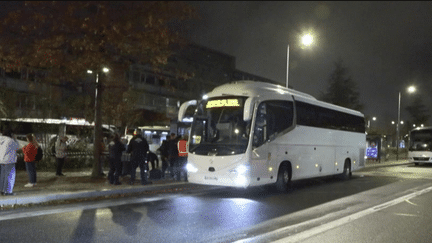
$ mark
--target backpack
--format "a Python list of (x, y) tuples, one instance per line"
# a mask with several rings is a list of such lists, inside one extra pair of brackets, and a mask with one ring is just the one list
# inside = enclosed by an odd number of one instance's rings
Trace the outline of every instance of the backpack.
[(153, 169), (151, 170), (150, 170), (149, 174), (149, 178), (152, 180), (158, 180), (162, 178), (162, 171), (158, 169)]
[(37, 155), (36, 153), (35, 160), (36, 162), (41, 160), (43, 157), (43, 151), (41, 147), (39, 146), (37, 150)]

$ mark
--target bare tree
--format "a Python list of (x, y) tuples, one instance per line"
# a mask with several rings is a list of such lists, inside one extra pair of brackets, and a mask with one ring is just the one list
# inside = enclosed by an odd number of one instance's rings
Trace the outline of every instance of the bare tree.
[[(123, 1), (119, 2), (103, 1), (66, 2), (26, 2), (22, 9), (9, 13), (2, 21), (0, 28), (0, 66), (6, 70), (17, 70), (23, 67), (32, 67), (44, 69), (48, 71), (45, 81), (54, 84), (68, 85), (74, 88), (78, 85), (78, 81), (86, 78), (87, 70), (92, 70), (98, 75), (100, 91), (111, 84), (125, 85), (124, 73), (131, 63), (151, 64), (156, 68), (167, 63), (167, 59), (172, 54), (171, 45), (185, 43), (175, 28), (181, 21), (192, 18), (194, 14), (193, 8), (182, 2), (144, 1)], [(98, 111), (101, 107), (96, 107), (95, 118), (95, 145), (101, 141), (101, 122)], [(97, 176), (99, 171), (99, 162), (100, 146), (94, 146), (95, 164), (93, 168), (92, 176)], [(111, 69), (109, 75), (103, 75), (102, 71), (104, 67)], [(65, 104), (58, 109), (63, 110), (75, 104)], [(100, 99), (103, 92), (98, 92)]]

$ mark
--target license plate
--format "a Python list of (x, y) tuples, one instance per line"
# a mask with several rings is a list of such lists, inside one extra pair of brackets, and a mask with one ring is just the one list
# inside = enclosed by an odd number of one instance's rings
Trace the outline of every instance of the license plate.
[(204, 179), (207, 180), (218, 180), (217, 177), (205, 176)]

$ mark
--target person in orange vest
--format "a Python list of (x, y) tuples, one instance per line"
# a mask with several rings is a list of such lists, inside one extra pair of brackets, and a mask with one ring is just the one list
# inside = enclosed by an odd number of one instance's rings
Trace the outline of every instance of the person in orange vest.
[(186, 182), (187, 180), (187, 173), (186, 169), (187, 159), (188, 135), (184, 135), (178, 142), (177, 144), (178, 150), (178, 154), (179, 156), (177, 160), (177, 163), (174, 175), (175, 174), (177, 181), (181, 181), (181, 179), (183, 176)]

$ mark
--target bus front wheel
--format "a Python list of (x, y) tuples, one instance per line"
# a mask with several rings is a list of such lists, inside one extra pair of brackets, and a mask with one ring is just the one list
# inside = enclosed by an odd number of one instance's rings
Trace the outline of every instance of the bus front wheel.
[(290, 176), (291, 178), (289, 167), (286, 165), (282, 165), (279, 170), (277, 179), (276, 183), (276, 187), (278, 191), (282, 191), (283, 192), (288, 190), (289, 185), (290, 181)]

